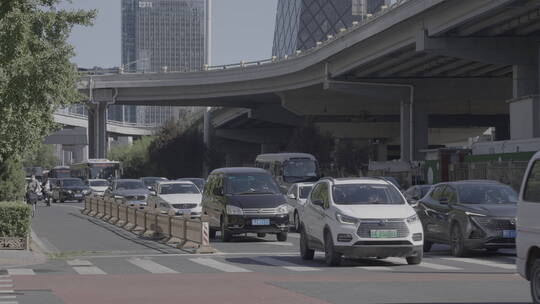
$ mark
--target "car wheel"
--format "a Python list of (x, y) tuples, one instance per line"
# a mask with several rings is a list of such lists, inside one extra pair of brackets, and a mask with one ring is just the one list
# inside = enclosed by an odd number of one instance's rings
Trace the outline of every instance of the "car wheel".
[(338, 266), (341, 264), (342, 254), (335, 251), (333, 240), (331, 235), (328, 231), (325, 235), (325, 256), (326, 264), (329, 266)]
[(295, 212), (294, 215), (294, 228), (295, 232), (300, 232), (300, 221), (299, 217), (298, 212)]
[(417, 265), (421, 264), (423, 256), (423, 252), (419, 252), (417, 256), (414, 256), (406, 257), (406, 260), (409, 265)]
[(433, 245), (433, 242), (425, 240), (424, 239), (423, 250), (425, 252), (430, 252)]
[(216, 233), (217, 231), (213, 229), (210, 228), (209, 231), (209, 235), (210, 239), (215, 239), (216, 237)]
[(230, 242), (232, 238), (232, 233), (225, 228), (225, 225), (223, 217), (221, 220), (221, 236), (222, 242)]
[(304, 228), (301, 227), (300, 236), (300, 254), (302, 259), (305, 260), (313, 260), (315, 251), (309, 248), (307, 236)]
[(450, 241), (451, 241), (451, 245), (452, 255), (458, 257), (463, 257), (467, 255), (467, 251), (468, 251), (464, 244), (463, 234), (461, 233), (461, 229), (457, 223), (452, 226)]
[(288, 233), (286, 232), (281, 232), (277, 234), (277, 241), (283, 242), (287, 241), (288, 235)]
[(540, 261), (538, 258), (533, 264), (530, 273), (530, 285), (533, 302), (535, 304), (540, 304)]

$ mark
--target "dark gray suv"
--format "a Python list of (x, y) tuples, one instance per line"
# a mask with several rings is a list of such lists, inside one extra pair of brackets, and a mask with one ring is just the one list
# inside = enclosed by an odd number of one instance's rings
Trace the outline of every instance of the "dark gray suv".
[(436, 184), (425, 197), (420, 200), (416, 208), (425, 232), (424, 251), (428, 253), (433, 243), (450, 244), (453, 256), (465, 256), (470, 250), (479, 249), (485, 249), (489, 251), (496, 251), (501, 248), (514, 248), (516, 233), (516, 212), (518, 195), (512, 188), (497, 182), (496, 181), (465, 181)]

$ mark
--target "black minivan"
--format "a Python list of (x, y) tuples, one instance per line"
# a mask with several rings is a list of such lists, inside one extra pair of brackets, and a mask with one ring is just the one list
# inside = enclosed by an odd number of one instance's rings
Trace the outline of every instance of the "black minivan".
[(257, 168), (223, 168), (212, 171), (207, 180), (204, 190), (202, 202), (203, 213), (209, 216), (210, 232), (210, 237), (215, 238), (216, 231), (220, 229), (222, 241), (227, 242), (231, 240), (234, 234), (257, 233), (260, 238), (267, 233), (276, 234), (278, 241), (286, 241), (288, 236), (289, 218), (289, 206), (279, 187), (271, 175), (267, 171)]

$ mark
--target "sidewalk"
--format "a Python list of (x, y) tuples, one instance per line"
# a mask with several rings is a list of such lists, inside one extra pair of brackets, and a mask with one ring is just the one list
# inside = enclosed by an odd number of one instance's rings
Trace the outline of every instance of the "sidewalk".
[(32, 265), (45, 263), (47, 261), (47, 257), (42, 251), (36, 243), (34, 239), (30, 243), (30, 248), (27, 250), (0, 250), (0, 269), (5, 268), (18, 267), (22, 267)]

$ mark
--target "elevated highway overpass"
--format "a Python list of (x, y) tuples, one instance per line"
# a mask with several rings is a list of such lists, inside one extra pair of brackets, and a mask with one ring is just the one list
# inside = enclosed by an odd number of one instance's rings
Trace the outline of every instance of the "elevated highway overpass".
[[(240, 107), (249, 109), (252, 116), (276, 118), (272, 113), (287, 111), (293, 117), (319, 119), (337, 129), (356, 130), (361, 138), (394, 141), (399, 140), (402, 160), (421, 159), (419, 151), (435, 141), (430, 137), (429, 128), (496, 127), (498, 139), (540, 136), (538, 105), (538, 64), (540, 37), (540, 0), (485, 0), (465, 1), (443, 0), (405, 0), (362, 23), (354, 25), (310, 50), (285, 58), (277, 58), (258, 64), (241, 64), (235, 68), (207, 68), (203, 71), (186, 73), (122, 74), (87, 76), (81, 78), (80, 90), (86, 93), (95, 108), (94, 125), (90, 130), (99, 130), (106, 104)], [(102, 133), (96, 131), (94, 148), (97, 154), (105, 154)]]

